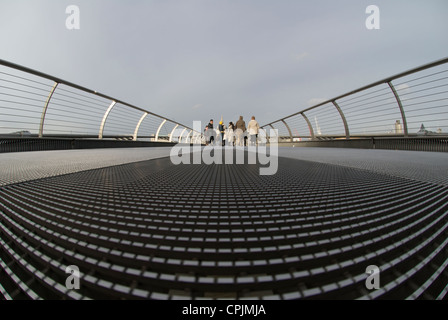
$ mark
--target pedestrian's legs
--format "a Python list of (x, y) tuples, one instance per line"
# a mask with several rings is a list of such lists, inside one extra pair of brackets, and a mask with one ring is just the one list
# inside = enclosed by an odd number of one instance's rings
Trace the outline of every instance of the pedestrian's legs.
[(244, 133), (239, 133), (238, 139), (239, 137), (239, 141), (238, 145), (242, 147), (243, 145), (244, 147)]
[(255, 144), (255, 135), (251, 134), (250, 137), (250, 146), (254, 146)]

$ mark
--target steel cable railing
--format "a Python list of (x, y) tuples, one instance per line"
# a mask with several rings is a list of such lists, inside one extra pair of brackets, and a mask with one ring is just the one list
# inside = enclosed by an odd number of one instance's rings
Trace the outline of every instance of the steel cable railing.
[(270, 128), (278, 129), (279, 135), (279, 141), (286, 142), (343, 139), (347, 140), (366, 137), (370, 138), (381, 137), (414, 137), (425, 136), (444, 137), (448, 136), (448, 58), (442, 59), (371, 84), (329, 100), (323, 102), (262, 126), (266, 130)]
[(183, 132), (182, 142), (191, 142), (193, 135), (188, 140), (185, 132), (193, 131), (189, 127), (144, 109), (69, 82), (4, 60), (0, 60), (0, 137), (59, 138), (75, 137), (82, 138), (143, 140), (141, 141), (179, 141)]

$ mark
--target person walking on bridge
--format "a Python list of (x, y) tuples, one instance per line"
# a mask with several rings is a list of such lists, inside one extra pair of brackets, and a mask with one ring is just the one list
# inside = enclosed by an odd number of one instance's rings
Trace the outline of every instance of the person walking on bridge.
[(213, 145), (215, 139), (216, 133), (214, 132), (213, 119), (211, 119), (209, 123), (207, 125), (205, 129), (206, 145)]
[(251, 146), (255, 146), (257, 141), (259, 130), (259, 125), (257, 121), (255, 120), (255, 116), (252, 116), (251, 121), (249, 121), (248, 126), (248, 131), (250, 140), (249, 141), (249, 145)]
[(236, 122), (235, 126), (235, 130), (237, 146), (244, 146), (244, 135), (246, 131), (246, 125), (244, 119), (243, 121), (243, 116), (240, 116), (239, 120)]
[(226, 137), (227, 135), (227, 141), (229, 146), (235, 146), (235, 137), (234, 133), (235, 125), (234, 126), (233, 122), (229, 122), (229, 124), (227, 128)]
[(219, 123), (219, 127), (218, 128), (220, 135), (221, 145), (224, 146), (225, 146), (225, 138), (224, 140), (226, 128), (225, 125), (224, 126), (222, 119)]

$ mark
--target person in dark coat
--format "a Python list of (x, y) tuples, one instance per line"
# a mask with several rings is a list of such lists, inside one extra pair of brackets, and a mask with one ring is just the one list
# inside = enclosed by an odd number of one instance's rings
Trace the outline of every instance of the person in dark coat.
[(215, 138), (216, 133), (215, 133), (213, 125), (213, 119), (211, 119), (209, 123), (207, 125), (205, 129), (206, 145), (213, 145)]
[(243, 116), (240, 116), (239, 120), (237, 121), (235, 125), (236, 143), (237, 146), (244, 146), (244, 137), (246, 130), (246, 125), (244, 119), (243, 121)]

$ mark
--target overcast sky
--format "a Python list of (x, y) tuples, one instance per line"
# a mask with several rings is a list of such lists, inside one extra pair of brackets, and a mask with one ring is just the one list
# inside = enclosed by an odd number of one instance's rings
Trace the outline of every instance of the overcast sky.
[[(222, 115), (226, 123), (237, 120), (240, 114), (247, 119), (254, 114), (261, 125), (298, 111), (323, 99), (328, 99), (397, 73), (448, 56), (448, 1), (444, 0), (305, 0), (85, 0), (0, 0), (0, 58), (38, 70), (117, 98), (190, 126), (194, 120), (208, 121), (211, 117), (218, 121)], [(372, 4), (380, 8), (380, 30), (367, 30), (365, 23), (367, 18), (366, 7)], [(80, 30), (66, 29), (66, 8), (71, 4), (80, 8)]]

